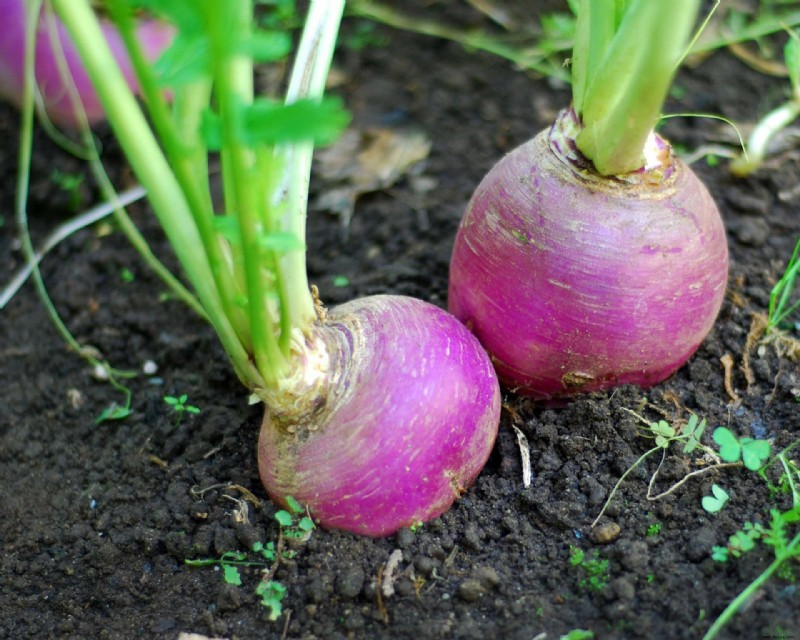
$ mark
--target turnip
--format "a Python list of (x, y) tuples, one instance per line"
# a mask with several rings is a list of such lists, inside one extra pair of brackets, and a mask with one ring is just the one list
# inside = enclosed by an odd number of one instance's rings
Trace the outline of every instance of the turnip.
[[(281, 504), (290, 496), (302, 502), (321, 525), (378, 537), (441, 514), (473, 482), (489, 456), (499, 426), (500, 392), (495, 372), (476, 338), (455, 318), (432, 304), (401, 296), (374, 296), (326, 311), (308, 283), (305, 265), (305, 220), (313, 143), (331, 140), (348, 122), (339, 102), (322, 97), (344, 4), (343, 0), (312, 0), (283, 103), (253, 96), (253, 61), (282, 58), (292, 45), (287, 35), (256, 30), (251, 0), (201, 2), (197, 0), (148, 0), (147, 7), (175, 23), (179, 35), (158, 64), (166, 76), (174, 78), (172, 111), (164, 100), (153, 70), (140, 53), (127, 0), (108, 1), (107, 6), (130, 51), (156, 133), (150, 129), (109, 50), (101, 46), (102, 34), (86, 0), (51, 0), (74, 40), (115, 132), (232, 363), (243, 384), (266, 405), (258, 450), (259, 470), (268, 494)], [(208, 156), (216, 148), (221, 154), (224, 203), (214, 209), (208, 178)]]
[[(35, 32), (35, 76), (40, 106), (55, 125), (78, 129), (83, 120), (79, 112), (82, 108), (90, 125), (103, 120), (103, 110), (93, 87), (63, 26), (50, 10), (43, 8)], [(26, 0), (0, 0), (0, 97), (17, 105), (21, 105), (24, 80), (24, 65), (26, 8), (32, 4)], [(148, 59), (154, 61), (169, 44), (174, 34), (170, 26), (155, 19), (142, 19), (137, 21), (136, 34)], [(134, 73), (119, 34), (109, 21), (101, 20), (101, 29), (127, 81), (134, 91), (138, 90)]]
[(668, 378), (693, 354), (710, 330), (721, 307), (727, 280), (727, 244), (721, 217), (707, 190), (690, 168), (674, 155), (668, 142), (653, 132), (676, 67), (685, 49), (697, 12), (697, 1), (660, 2), (633, 0), (626, 2), (584, 0), (580, 2), (572, 62), (573, 101), (552, 126), (499, 161), (484, 178), (473, 195), (458, 230), (450, 268), (449, 309), (470, 327), (490, 354), (503, 384), (525, 395), (547, 400), (629, 383), (647, 387)]

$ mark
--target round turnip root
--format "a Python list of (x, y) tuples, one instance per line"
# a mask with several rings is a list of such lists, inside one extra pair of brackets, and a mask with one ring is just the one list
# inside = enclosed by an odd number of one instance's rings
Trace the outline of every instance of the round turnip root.
[[(280, 504), (290, 495), (307, 507), (322, 526), (373, 536), (389, 535), (402, 527), (429, 520), (444, 512), (475, 479), (488, 459), (497, 433), (500, 409), (500, 389), (489, 359), (474, 336), (450, 314), (430, 304), (401, 296), (375, 296), (334, 307), (324, 323), (317, 323), (304, 376), (306, 385), (328, 387), (304, 401), (305, 410), (290, 399), (276, 399), (266, 411), (257, 449), (261, 478), (270, 496)], [(275, 407), (289, 406), (284, 413)]]
[(502, 384), (521, 393), (544, 400), (631, 383), (645, 387), (658, 383), (676, 371), (696, 350), (713, 325), (723, 300), (727, 277), (727, 244), (720, 214), (703, 184), (661, 139), (652, 135), (649, 146), (653, 163), (641, 171), (610, 178), (599, 176), (563, 132), (576, 124), (574, 112), (566, 110), (554, 126), (507, 155), (486, 175), (474, 194), (458, 230), (451, 263), (448, 309), (472, 329), (491, 356)]
[[(81, 121), (76, 114), (70, 95), (69, 85), (63, 76), (58, 61), (62, 57), (83, 106), (89, 124), (94, 124), (104, 119), (104, 111), (76, 50), (62, 23), (47, 10), (43, 10), (37, 27), (35, 50), (35, 77), (42, 104), (47, 115), (55, 125), (78, 129)], [(0, 96), (20, 107), (24, 83), (25, 25), (26, 0), (0, 0)], [(141, 19), (137, 26), (137, 38), (148, 59), (153, 61), (165, 50), (174, 37), (174, 29), (165, 23), (151, 19)], [(137, 92), (138, 86), (133, 69), (119, 33), (109, 21), (101, 20), (101, 29), (129, 85)]]

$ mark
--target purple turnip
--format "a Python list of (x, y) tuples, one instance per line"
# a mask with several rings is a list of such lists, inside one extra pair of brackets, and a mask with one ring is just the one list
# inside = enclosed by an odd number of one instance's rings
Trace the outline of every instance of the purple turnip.
[[(672, 153), (669, 143), (651, 131), (696, 12), (696, 2), (667, 4), (633, 1), (617, 26), (619, 36), (633, 36), (632, 42), (611, 42), (605, 56), (593, 52), (610, 67), (602, 67), (596, 59), (585, 60), (591, 47), (577, 40), (573, 64), (573, 107), (560, 113), (554, 125), (507, 155), (490, 170), (473, 194), (456, 236), (450, 271), (449, 309), (473, 331), (490, 354), (503, 384), (521, 393), (543, 400), (606, 389), (625, 382), (648, 387), (669, 377), (693, 354), (713, 325), (724, 296), (727, 277), (727, 243), (721, 217), (709, 193), (691, 169)], [(598, 20), (598, 6), (579, 5), (578, 38), (588, 19)], [(594, 83), (585, 77), (590, 61), (596, 65)], [(607, 83), (615, 79), (622, 85), (617, 95)], [(637, 55), (646, 57), (651, 66), (638, 62)], [(646, 73), (637, 83), (629, 78)], [(649, 92), (642, 99), (635, 91)], [(661, 77), (660, 89), (653, 84)]]
[[(489, 360), (476, 339), (454, 317), (431, 304), (403, 296), (374, 296), (335, 307), (313, 335), (322, 345), (314, 350), (316, 359), (311, 365), (323, 370), (316, 379), (324, 388), (307, 397), (311, 402), (307, 412), (279, 411), (276, 400), (267, 408), (259, 441), (259, 465), (262, 481), (272, 497), (282, 503), (287, 495), (312, 506), (314, 516), (323, 526), (344, 529), (376, 537), (440, 515), (470, 486), (485, 464), (496, 437), (500, 403), (499, 387)], [(331, 354), (321, 362), (320, 353)]]
[[(127, 0), (109, 0), (110, 11), (130, 47), (155, 132), (150, 128), (109, 51), (100, 48), (101, 33), (85, 0), (51, 0), (73, 36), (113, 128), (154, 209), (206, 313), (242, 382), (266, 407), (258, 448), (258, 464), (266, 490), (277, 503), (298, 500), (321, 525), (378, 537), (439, 515), (472, 483), (489, 457), (499, 427), (500, 389), (493, 366), (477, 339), (453, 316), (432, 304), (400, 296), (372, 296), (326, 311), (308, 283), (305, 262), (305, 223), (313, 143), (332, 139), (349, 121), (339, 104), (322, 96), (344, 5), (344, 0), (312, 1), (283, 103), (254, 95), (252, 50), (264, 57), (283, 57), (292, 45), (287, 35), (259, 31), (254, 25), (252, 2), (156, 3), (179, 28), (175, 46), (164, 58), (180, 64), (181, 83), (175, 83), (173, 110), (165, 103), (153, 68), (138, 55)], [(220, 148), (224, 202), (215, 208), (209, 183), (208, 153)]]
[[(75, 99), (79, 99), (89, 124), (97, 123), (104, 118), (104, 111), (76, 50), (63, 25), (51, 11), (43, 7), (37, 27), (35, 39), (35, 74), (40, 106), (55, 125), (77, 129), (81, 122), (72, 94), (73, 88)], [(24, 80), (24, 58), (26, 39), (26, 0), (0, 0), (0, 97), (17, 105), (21, 105)], [(154, 61), (172, 41), (175, 32), (171, 26), (155, 19), (140, 19), (136, 29), (136, 34), (148, 59)], [(138, 93), (138, 83), (118, 30), (108, 20), (102, 19), (101, 29), (128, 83), (134, 91)], [(65, 64), (66, 75), (61, 69)]]

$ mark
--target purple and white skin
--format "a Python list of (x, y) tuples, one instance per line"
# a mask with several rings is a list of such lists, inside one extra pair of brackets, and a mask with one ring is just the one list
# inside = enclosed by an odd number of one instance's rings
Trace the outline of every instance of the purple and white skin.
[(502, 384), (522, 394), (545, 400), (612, 388), (627, 383), (648, 387), (664, 380), (688, 360), (710, 331), (722, 304), (727, 282), (728, 253), (723, 221), (707, 189), (686, 164), (672, 154), (669, 143), (652, 133), (645, 151), (645, 166), (639, 171), (610, 178), (599, 176), (573, 144), (580, 125), (572, 109), (562, 111), (554, 125), (500, 160), (484, 178), (473, 195), (458, 230), (451, 262), (448, 306), (451, 312), (472, 330), (490, 354)]
[(309, 348), (302, 386), (321, 392), (305, 394), (300, 402), (269, 401), (257, 446), (260, 477), (271, 498), (281, 505), (289, 495), (308, 507), (314, 519), (325, 528), (341, 529), (373, 537), (390, 535), (402, 527), (430, 520), (444, 512), (474, 481), (489, 458), (498, 430), (501, 402), (499, 385), (491, 362), (475, 337), (451, 315), (431, 304), (403, 296), (374, 296), (337, 306), (315, 325)]
[[(92, 125), (102, 121), (105, 115), (96, 93), (64, 26), (53, 14), (43, 8), (37, 29), (35, 52), (35, 75), (42, 106), (50, 120), (58, 126), (75, 129), (80, 127), (82, 120), (76, 113), (70, 95), (70, 90), (59, 68), (59, 60), (62, 56), (83, 105), (88, 123)], [(24, 83), (25, 27), (26, 0), (0, 0), (0, 97), (21, 106)], [(141, 19), (137, 26), (137, 37), (148, 59), (154, 61), (169, 46), (174, 36), (174, 29), (169, 25), (155, 19)], [(138, 94), (138, 84), (119, 32), (106, 20), (101, 20), (101, 27), (129, 85)]]

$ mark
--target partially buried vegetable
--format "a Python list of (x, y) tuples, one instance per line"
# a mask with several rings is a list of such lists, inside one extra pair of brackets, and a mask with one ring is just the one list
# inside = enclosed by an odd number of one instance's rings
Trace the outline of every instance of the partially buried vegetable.
[(729, 256), (721, 217), (706, 188), (653, 129), (697, 15), (698, 1), (654, 2), (650, 0), (584, 0), (578, 4), (577, 30), (572, 62), (573, 100), (550, 127), (500, 160), (483, 179), (473, 195), (457, 233), (450, 270), (449, 309), (472, 329), (491, 355), (502, 383), (524, 394), (547, 400), (629, 383), (647, 387), (668, 378), (694, 353), (713, 325), (724, 297)]
[[(38, 93), (38, 105), (55, 125), (78, 129), (83, 120), (79, 112), (82, 108), (90, 125), (103, 120), (103, 109), (75, 49), (63, 25), (50, 10), (44, 7), (40, 13), (35, 34), (35, 74)], [(29, 0), (0, 0), (0, 97), (17, 105), (21, 105), (24, 80), (25, 24), (26, 6), (30, 5)], [(171, 26), (151, 18), (137, 19), (136, 35), (148, 59), (155, 60), (169, 44), (174, 34)], [(138, 91), (135, 76), (120, 36), (115, 27), (108, 20), (101, 20), (101, 29), (127, 81), (134, 91)]]
[[(102, 34), (86, 0), (51, 0), (74, 39), (115, 132), (191, 282), (241, 381), (266, 404), (258, 448), (259, 470), (269, 495), (282, 504), (289, 495), (307, 507), (321, 525), (378, 537), (441, 514), (474, 481), (490, 454), (499, 425), (500, 393), (496, 375), (480, 344), (457, 319), (432, 304), (401, 296), (381, 295), (351, 302), (327, 312), (310, 289), (305, 266), (305, 221), (313, 144), (332, 140), (348, 121), (338, 101), (322, 97), (344, 4), (343, 0), (312, 0), (284, 102), (253, 96), (253, 58), (264, 61), (285, 57), (292, 45), (288, 35), (255, 28), (252, 1), (148, 0), (147, 8), (172, 20), (179, 31), (173, 46), (158, 63), (164, 78), (172, 80), (173, 109), (165, 103), (152, 68), (140, 53), (128, 0), (106, 2), (129, 48), (156, 133), (150, 130), (109, 50), (101, 46)], [(215, 213), (209, 186), (208, 157), (217, 149), (221, 155), (224, 201)]]

